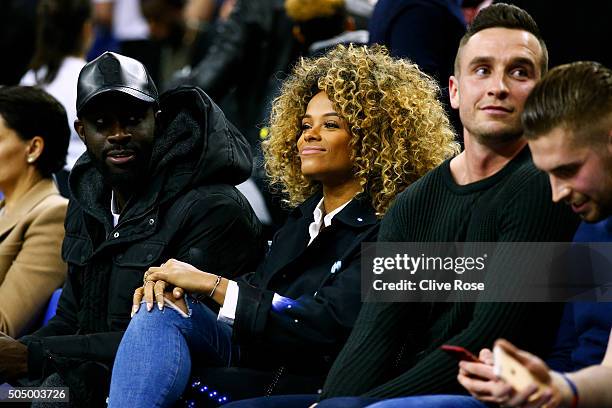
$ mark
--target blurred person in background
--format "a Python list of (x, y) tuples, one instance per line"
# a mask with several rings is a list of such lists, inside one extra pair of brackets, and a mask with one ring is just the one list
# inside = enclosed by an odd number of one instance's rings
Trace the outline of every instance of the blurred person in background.
[[(207, 49), (211, 42), (211, 38), (216, 26), (226, 21), (231, 13), (235, 4), (236, 0), (186, 0), (183, 15), (186, 27), (186, 40), (188, 43), (196, 40), (204, 44), (198, 44), (198, 48)], [(199, 54), (198, 61), (204, 56)]]
[(292, 30), (293, 35), (300, 45), (299, 54), (307, 55), (323, 54), (338, 44), (368, 44), (368, 32), (364, 30), (355, 31), (355, 19), (348, 14), (344, 0), (285, 0), (285, 9), (288, 16), (294, 23)]
[[(117, 42), (117, 50), (113, 49), (109, 51), (117, 51), (123, 55), (133, 58), (144, 64), (154, 81), (159, 82), (159, 45), (150, 40), (150, 31), (141, 9), (140, 0), (92, 0), (94, 8), (94, 22), (102, 33), (106, 32), (110, 34), (107, 45)], [(100, 54), (107, 49), (100, 49)]]
[(247, 197), (261, 221), (266, 227), (266, 236), (271, 239), (273, 233), (282, 223), (287, 214), (281, 209), (280, 200), (269, 193), (263, 167), (263, 159), (260, 144), (260, 130), (265, 122), (274, 89), (270, 87), (273, 76), (289, 70), (290, 65), (295, 59), (295, 41), (291, 35), (292, 23), (286, 15), (284, 8), (284, 0), (226, 0), (219, 11), (219, 21), (210, 33), (211, 42), (203, 58), (191, 67), (187, 67), (176, 73), (170, 81), (165, 84), (165, 88), (172, 88), (182, 85), (192, 85), (200, 87), (218, 103), (229, 118), (246, 137), (250, 144), (255, 161), (252, 176), (245, 184), (237, 186)]
[(222, 18), (212, 34), (212, 43), (204, 56), (193, 68), (180, 71), (165, 87), (172, 88), (181, 85), (194, 85), (200, 87), (219, 103), (229, 117), (245, 135), (254, 148), (258, 148), (260, 137), (256, 125), (266, 120), (262, 115), (264, 102), (268, 91), (267, 87), (270, 77), (277, 72), (286, 72), (290, 63), (294, 60), (294, 43), (291, 34), (292, 24), (285, 14), (283, 0), (229, 0), (228, 9), (221, 10), (225, 13), (229, 12), (227, 19)]
[(13, 337), (21, 336), (31, 329), (55, 289), (62, 285), (66, 274), (66, 266), (61, 257), (61, 247), (64, 236), (64, 221), (68, 201), (60, 196), (51, 176), (63, 167), (69, 142), (70, 132), (64, 108), (57, 100), (42, 90), (30, 87), (13, 87), (0, 87), (0, 190), (5, 196), (0, 202), (0, 332)]
[(350, 15), (352, 15), (355, 19), (356, 28), (360, 30), (361, 29), (367, 29), (367, 27), (377, 0), (345, 0), (346, 8)]
[(462, 142), (462, 126), (457, 112), (450, 107), (448, 95), (448, 79), (453, 74), (454, 62), (457, 46), (466, 29), (466, 24), (461, 6), (461, 0), (379, 0), (376, 4), (369, 25), (370, 43), (385, 45), (395, 57), (407, 58), (414, 62), (426, 73), (438, 81), (442, 90), (440, 97), (458, 137)]
[[(76, 118), (76, 95), (77, 81), (80, 70), (86, 63), (85, 56), (91, 44), (93, 33), (91, 15), (91, 5), (90, 0), (41, 0), (38, 6), (37, 17), (37, 29), (35, 54), (30, 64), (30, 69), (21, 80), (20, 85), (37, 86), (45, 90), (61, 102), (67, 112), (69, 125), (73, 123)], [(72, 168), (79, 156), (85, 152), (85, 146), (71, 125), (71, 137), (66, 160), (65, 172), (57, 175), (61, 192), (68, 198), (67, 174)]]
[[(548, 45), (551, 57), (550, 62), (551, 68), (563, 64), (579, 61), (596, 61), (607, 67), (612, 69), (612, 54), (606, 45), (607, 39), (612, 38), (612, 25), (609, 20), (612, 15), (612, 1), (584, 0), (580, 2), (549, 0), (503, 0), (503, 2), (516, 5), (528, 11), (538, 23), (543, 37)], [(500, 1), (495, 0), (494, 4)]]
[(34, 51), (35, 41), (35, 30), (30, 29), (35, 23), (36, 7), (38, 0), (3, 0), (1, 4), (2, 9), (0, 13), (0, 53), (3, 57), (2, 64), (0, 64), (0, 85), (14, 85), (18, 84), (20, 79), (27, 70)]
[[(208, 35), (216, 3), (212, 0), (199, 1), (179, 0), (140, 0), (143, 15), (148, 23), (151, 39), (157, 42), (160, 48), (159, 73), (162, 84), (169, 80), (176, 71), (187, 65), (192, 65), (200, 60), (204, 56), (208, 42)], [(196, 13), (194, 2), (198, 4), (201, 9)]]
[(454, 59), (459, 41), (465, 32), (466, 25), (461, 8), (461, 0), (379, 0), (376, 4), (369, 26), (370, 36), (370, 42), (387, 46), (393, 56), (407, 58), (414, 62), (426, 73), (434, 77), (442, 86), (446, 86), (448, 79), (453, 73)]

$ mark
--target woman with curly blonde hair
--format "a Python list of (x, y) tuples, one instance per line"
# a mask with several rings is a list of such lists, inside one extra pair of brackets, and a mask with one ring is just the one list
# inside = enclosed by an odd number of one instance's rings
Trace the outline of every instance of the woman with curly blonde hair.
[[(456, 146), (442, 107), (436, 99), (437, 88), (434, 82), (408, 61), (392, 59), (382, 48), (338, 46), (323, 57), (303, 60), (296, 66), (273, 105), (269, 138), (264, 145), (267, 170), (273, 183), (285, 193), (288, 206), (294, 207), (286, 223), (276, 234), (266, 258), (254, 273), (233, 281), (174, 260), (146, 272), (145, 281), (161, 281), (181, 288), (167, 314), (153, 308), (153, 285), (146, 285), (145, 299), (150, 306), (133, 317), (119, 349), (117, 360), (138, 354), (144, 363), (132, 368), (137, 374), (133, 384), (122, 384), (113, 377), (109, 407), (116, 406), (125, 391), (138, 406), (171, 406), (188, 386), (190, 373), (206, 372), (188, 389), (206, 389), (206, 395), (221, 399), (228, 394), (234, 399), (273, 393), (315, 392), (347, 338), (360, 309), (360, 266), (361, 242), (376, 241), (380, 219), (399, 192), (454, 153)], [(177, 351), (174, 358), (150, 364), (162, 346)], [(136, 311), (144, 294), (140, 288), (135, 295)], [(221, 307), (218, 315), (209, 307), (211, 300)], [(154, 385), (161, 393), (150, 394), (150, 385)], [(199, 301), (206, 297), (208, 306)]]
[(351, 136), (349, 140), (350, 156), (353, 165), (351, 172), (360, 189), (370, 195), (373, 206), (379, 216), (384, 214), (396, 194), (447, 158), (458, 152), (447, 118), (436, 97), (438, 89), (433, 80), (423, 74), (416, 66), (407, 61), (392, 58), (380, 47), (351, 47), (338, 46), (323, 57), (303, 60), (294, 68), (293, 75), (285, 82), (280, 95), (274, 102), (271, 118), (269, 139), (264, 145), (267, 171), (273, 183), (281, 185), (288, 196), (288, 205), (295, 206), (320, 189), (321, 183), (302, 173), (302, 162), (295, 148), (296, 138), (302, 131), (304, 125), (299, 119), (303, 117), (312, 98), (321, 92), (326, 95)]

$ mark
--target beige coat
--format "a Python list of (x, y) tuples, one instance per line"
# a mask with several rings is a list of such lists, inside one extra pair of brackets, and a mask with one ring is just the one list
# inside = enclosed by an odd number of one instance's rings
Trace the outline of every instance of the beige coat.
[[(34, 329), (32, 325), (37, 323), (41, 313), (45, 308), (53, 291), (62, 285), (65, 279), (67, 266), (61, 259), (61, 247), (64, 236), (64, 221), (68, 201), (60, 196), (52, 180), (44, 179), (39, 182), (16, 203), (15, 210), (9, 214), (0, 215), (0, 331), (14, 337), (24, 334), (26, 330)], [(4, 202), (0, 200), (0, 208), (4, 207)]]

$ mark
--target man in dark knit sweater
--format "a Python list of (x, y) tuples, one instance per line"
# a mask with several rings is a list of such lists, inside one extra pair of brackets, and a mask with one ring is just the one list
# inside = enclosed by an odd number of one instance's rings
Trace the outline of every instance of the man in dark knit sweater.
[[(465, 151), (432, 171), (399, 195), (395, 204), (382, 222), (379, 240), (385, 242), (502, 242), (569, 241), (579, 221), (564, 205), (550, 203), (551, 190), (546, 176), (535, 168), (524, 139), (520, 117), (526, 97), (547, 68), (547, 52), (535, 23), (527, 13), (513, 6), (501, 4), (483, 9), (461, 41), (455, 64), (455, 75), (449, 80), (452, 107), (458, 109), (464, 126)], [(457, 381), (457, 362), (438, 348), (443, 344), (455, 344), (476, 352), (502, 335), (532, 350), (544, 352), (550, 348), (560, 317), (561, 305), (504, 303), (365, 303), (344, 349), (333, 364), (317, 407), (362, 407), (378, 399), (420, 394), (465, 393)], [(260, 406), (304, 406), (317, 400), (315, 395), (309, 400), (303, 397), (270, 398)], [(489, 270), (499, 265), (522, 262), (499, 250), (491, 259)]]
[[(612, 216), (612, 70), (594, 62), (577, 62), (557, 67), (551, 71), (534, 90), (527, 101), (523, 119), (526, 131), (525, 135), (533, 152), (534, 163), (549, 174), (553, 201), (564, 201), (587, 222), (594, 222)], [(550, 370), (540, 359), (528, 353), (521, 352), (505, 341), (497, 343), (526, 366), (542, 385), (538, 396), (533, 395), (538, 388), (534, 386), (522, 392), (517, 392), (509, 385), (489, 375), (485, 364), (463, 363), (459, 381), (475, 396), (484, 401), (501, 403), (505, 406), (524, 406), (528, 399), (530, 407), (577, 407), (579, 401), (581, 407), (612, 407), (612, 391), (609, 386), (612, 373), (612, 346), (609, 339), (612, 322), (612, 303), (568, 303), (565, 312), (565, 319), (559, 332), (554, 352), (548, 363), (555, 371)], [(574, 240), (584, 242), (611, 241), (610, 218), (596, 225), (582, 225)], [(566, 375), (559, 373), (564, 371), (576, 371)]]

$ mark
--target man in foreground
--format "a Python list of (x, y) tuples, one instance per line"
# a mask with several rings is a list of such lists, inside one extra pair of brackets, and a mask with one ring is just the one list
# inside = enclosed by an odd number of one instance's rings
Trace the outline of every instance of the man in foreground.
[[(536, 87), (527, 101), (523, 119), (535, 165), (549, 175), (553, 201), (566, 203), (586, 222), (596, 222), (612, 216), (612, 70), (593, 62), (578, 62), (554, 68)], [(519, 349), (503, 339), (496, 343), (524, 365), (542, 385), (540, 390), (534, 383), (522, 392), (516, 392), (510, 385), (494, 377), (491, 367), (490, 351), (484, 349), (480, 354), (488, 364), (461, 363), (459, 381), (474, 396), (484, 401), (500, 403), (506, 406), (553, 407), (577, 407), (603, 407), (612, 406), (612, 389), (609, 382), (612, 377), (612, 346), (602, 329), (609, 331), (612, 326), (611, 308), (609, 303), (591, 304), (588, 313), (576, 314), (575, 326), (590, 325), (589, 338), (578, 339), (571, 352), (572, 356), (584, 355), (586, 348), (591, 347), (590, 354), (604, 355), (602, 362), (567, 374), (551, 370), (540, 358)], [(594, 338), (596, 332), (601, 334)]]
[(112, 53), (106, 53), (82, 68), (78, 81), (76, 130), (87, 147), (87, 153), (79, 159), (70, 176), (71, 198), (66, 219), (66, 237), (63, 244), (63, 257), (69, 265), (68, 277), (55, 316), (47, 325), (31, 335), (16, 341), (8, 337), (0, 338), (0, 382), (22, 378), (18, 383), (70, 387), (71, 401), (76, 405), (102, 403), (107, 395), (110, 368), (123, 333), (129, 322), (133, 292), (142, 282), (142, 273), (172, 257), (231, 278), (245, 272), (257, 262), (260, 254), (260, 225), (246, 200), (233, 186), (250, 176), (251, 162), (248, 145), (213, 102), (198, 88), (183, 88), (166, 93), (159, 98), (154, 84), (143, 65), (136, 60)]

